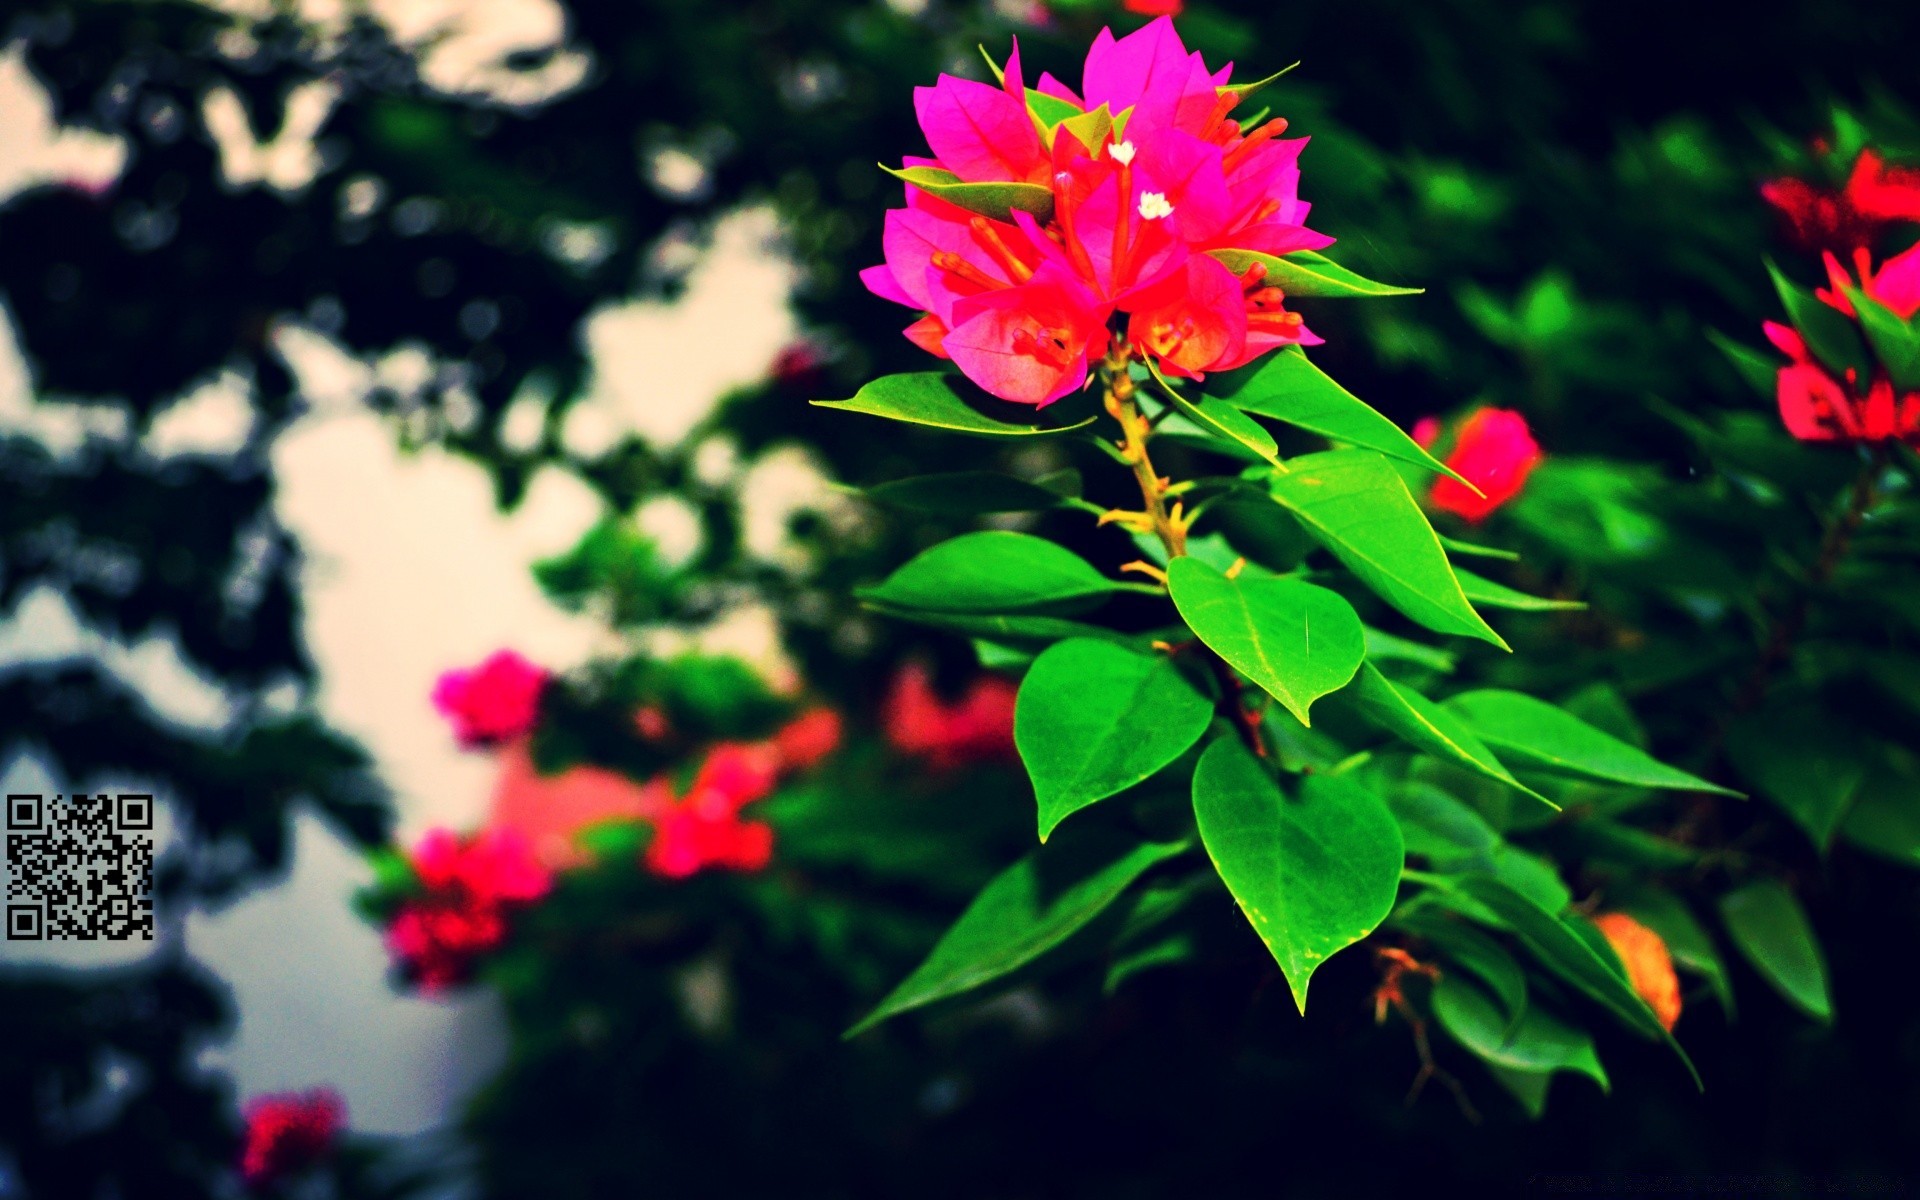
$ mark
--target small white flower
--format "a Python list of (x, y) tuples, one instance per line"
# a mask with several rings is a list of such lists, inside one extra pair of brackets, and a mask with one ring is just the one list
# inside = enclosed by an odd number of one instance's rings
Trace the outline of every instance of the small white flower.
[(1141, 195), (1138, 207), (1138, 211), (1141, 217), (1147, 220), (1153, 220), (1171, 216), (1174, 209), (1163, 194), (1155, 192), (1146, 192)]
[(1111, 143), (1108, 147), (1108, 153), (1112, 160), (1125, 165), (1131, 163), (1134, 157), (1135, 151), (1133, 144), (1129, 141), (1119, 141)]

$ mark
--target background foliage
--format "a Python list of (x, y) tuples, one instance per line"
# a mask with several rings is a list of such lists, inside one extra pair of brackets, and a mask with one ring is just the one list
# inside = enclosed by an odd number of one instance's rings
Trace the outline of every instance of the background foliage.
[[(258, 699), (280, 680), (312, 678), (299, 638), (298, 548), (271, 526), (266, 447), (303, 404), (267, 335), (276, 317), (300, 316), (360, 353), (423, 345), (437, 365), (425, 389), (383, 397), (405, 438), (443, 441), (486, 462), (510, 504), (540, 460), (566, 460), (560, 411), (584, 382), (579, 320), (607, 298), (677, 287), (654, 243), (749, 198), (775, 203), (805, 274), (797, 299), (825, 363), (732, 399), (719, 418), (748, 451), (799, 436), (853, 483), (996, 462), (994, 448), (908, 435), (802, 404), (923, 363), (897, 333), (898, 313), (858, 288), (891, 186), (870, 164), (915, 144), (908, 90), (1003, 38), (1005, 17), (976, 7), (576, 4), (571, 39), (596, 61), (585, 87), (522, 110), (436, 91), (372, 20), (325, 45), (274, 19), (238, 59), (222, 49), (230, 18), (184, 4), (27, 4), (10, 19), (63, 116), (127, 132), (136, 152), (111, 192), (34, 191), (0, 209), (0, 283), (44, 400), (125, 405), (135, 423), (220, 367), (250, 374), (261, 425), (231, 462), (157, 465), (106, 442), (63, 460), (21, 436), (0, 442), (0, 601), (47, 580), (109, 631), (174, 630), (187, 656), (233, 691), (239, 716), (215, 738), (181, 732), (83, 664), (0, 678), (6, 738), (41, 745), (68, 774), (127, 769), (162, 781), (205, 848), (164, 879), (161, 909), (212, 900), (283, 865), (288, 805), (310, 801), (369, 845), (383, 834), (377, 792), (352, 749), (308, 716)], [(1033, 810), (1014, 776), (923, 799), (936, 824), (882, 837), (894, 787), (868, 777), (872, 822), (808, 832), (806, 796), (782, 826), (793, 867), (749, 882), (702, 877), (670, 896), (628, 872), (585, 880), (550, 906), (540, 967), (498, 963), (515, 1024), (515, 1060), (472, 1117), (482, 1179), (499, 1192), (650, 1186), (691, 1195), (778, 1184), (800, 1194), (1159, 1194), (1169, 1179), (1198, 1192), (1382, 1190), (1445, 1177), (1511, 1181), (1540, 1170), (1895, 1171), (1920, 1110), (1920, 1046), (1897, 968), (1920, 917), (1910, 876), (1842, 838), (1825, 858), (1768, 808), (1726, 809), (1720, 837), (1794, 882), (1827, 949), (1837, 1020), (1809, 1024), (1732, 956), (1737, 1025), (1694, 990), (1682, 1034), (1709, 1087), (1703, 1098), (1649, 1046), (1601, 1035), (1614, 1092), (1564, 1082), (1537, 1129), (1478, 1077), (1487, 1123), (1473, 1127), (1438, 1093), (1400, 1105), (1414, 1062), (1402, 1027), (1370, 1028), (1371, 962), (1352, 954), (1325, 968), (1313, 1023), (1295, 1018), (1259, 944), (1225, 919), (1189, 969), (1145, 973), (1107, 1000), (1099, 964), (1083, 963), (987, 1011), (893, 1025), (843, 1047), (834, 1037), (908, 970), (975, 888), (1024, 844)], [(1471, 655), (1463, 673), (1561, 696), (1600, 681), (1627, 697), (1663, 756), (1764, 791), (1766, 732), (1740, 737), (1742, 690), (1778, 616), (1794, 606), (1851, 463), (1781, 441), (1770, 410), (1705, 333), (1757, 345), (1756, 322), (1779, 312), (1760, 259), (1771, 251), (1806, 285), (1818, 272), (1775, 241), (1755, 181), (1814, 168), (1806, 137), (1848, 138), (1838, 103), (1894, 155), (1912, 146), (1911, 17), (1890, 6), (1762, 6), (1696, 26), (1653, 4), (1461, 3), (1406, 8), (1206, 6), (1181, 19), (1191, 44), (1254, 66), (1304, 59), (1280, 103), (1310, 146), (1303, 189), (1349, 266), (1430, 289), (1424, 297), (1309, 311), (1329, 343), (1315, 361), (1400, 421), (1481, 401), (1524, 410), (1551, 458), (1500, 528), (1523, 553), (1522, 585), (1591, 601), (1588, 614), (1504, 621), (1515, 665)], [(177, 957), (112, 979), (4, 983), (22, 1031), (0, 1060), (12, 1168), (36, 1195), (205, 1194), (231, 1163), (229, 1097), (192, 1069), (188, 1045), (226, 1023), (217, 986)], [(1912, 745), (1911, 511), (1901, 508), (1867, 530), (1854, 572), (1819, 590), (1803, 653), (1776, 667), (1785, 728), (1812, 747)], [(965, 642), (886, 622), (860, 655), (828, 635), (853, 610), (848, 592), (963, 523), (895, 515), (800, 585), (719, 551), (695, 568), (778, 596), (808, 680), (870, 727), (885, 665), (912, 651), (936, 657), (952, 680), (971, 670)], [(324, 76), (344, 90), (322, 138), (324, 168), (309, 188), (227, 187), (194, 117), (210, 84), (233, 87), (267, 131), (292, 86)], [(585, 468), (616, 509), (688, 484), (688, 462), (632, 442)], [(555, 944), (664, 902), (688, 930), (632, 955)], [(700, 1036), (674, 981), (718, 952), (731, 967), (733, 1022)], [(1021, 28), (1024, 53), (1061, 71), (1112, 11), (1061, 4), (1049, 30)], [(103, 1122), (74, 1117), (108, 1046), (142, 1063), (146, 1082)], [(647, 185), (642, 154), (685, 146), (710, 166), (692, 195)], [(557, 398), (532, 449), (503, 436), (505, 413), (529, 381)], [(873, 839), (946, 846), (943, 875), (860, 848)], [(1122, 553), (1071, 513), (1037, 527), (1097, 556)], [(823, 878), (853, 880), (845, 899), (795, 913), (793, 891), (818, 898)], [(360, 178), (378, 180), (381, 203), (366, 216), (344, 194)], [(555, 253), (572, 229), (596, 254)]]

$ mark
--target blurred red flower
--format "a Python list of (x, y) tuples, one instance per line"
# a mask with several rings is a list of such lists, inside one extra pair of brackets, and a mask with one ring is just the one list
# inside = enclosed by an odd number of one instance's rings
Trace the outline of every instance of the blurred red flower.
[(467, 747), (493, 745), (524, 734), (536, 724), (540, 699), (550, 674), (511, 650), (500, 650), (474, 668), (448, 671), (439, 678), (431, 698), (436, 708), (453, 722), (458, 740)]
[(345, 1105), (338, 1093), (328, 1087), (302, 1092), (275, 1093), (256, 1097), (246, 1103), (242, 1112), (245, 1128), (240, 1163), (242, 1178), (250, 1188), (265, 1188), (325, 1159), (345, 1121)]
[[(1481, 496), (1452, 478), (1440, 477), (1433, 485), (1429, 499), (1435, 508), (1458, 515), (1473, 523), (1480, 522), (1519, 493), (1534, 469), (1544, 457), (1523, 416), (1515, 410), (1484, 408), (1474, 411), (1459, 426), (1445, 464), (1480, 490)], [(1422, 446), (1430, 446), (1439, 438), (1440, 422), (1430, 417), (1417, 422), (1411, 434)]]
[(432, 994), (466, 981), (478, 959), (506, 938), (509, 911), (543, 897), (552, 887), (552, 874), (535, 856), (532, 845), (519, 830), (489, 828), (465, 840), (445, 829), (432, 830), (409, 856), (421, 892), (403, 903), (388, 926), (385, 938), (389, 951), (424, 992)]
[(984, 674), (975, 679), (955, 702), (949, 704), (935, 692), (929, 672), (921, 664), (908, 664), (897, 674), (884, 704), (885, 733), (890, 744), (903, 753), (927, 760), (933, 766), (944, 769), (978, 761), (1014, 758), (1013, 724), (1016, 686), (1001, 677)]
[(1792, 241), (1810, 252), (1833, 251), (1846, 252), (1869, 245), (1890, 222), (1920, 222), (1920, 168), (1887, 166), (1878, 151), (1868, 148), (1859, 154), (1844, 186), (1836, 189), (1785, 176), (1761, 184), (1761, 196), (1782, 214)]

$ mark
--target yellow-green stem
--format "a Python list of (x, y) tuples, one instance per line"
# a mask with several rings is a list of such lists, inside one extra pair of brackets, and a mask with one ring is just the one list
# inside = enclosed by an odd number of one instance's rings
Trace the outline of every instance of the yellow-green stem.
[(1176, 500), (1168, 504), (1170, 481), (1158, 475), (1151, 462), (1147, 445), (1155, 430), (1135, 402), (1135, 385), (1127, 370), (1132, 350), (1124, 341), (1117, 340), (1101, 367), (1105, 385), (1105, 407), (1121, 428), (1123, 436), (1118, 448), (1120, 456), (1131, 468), (1142, 493), (1143, 511), (1152, 530), (1160, 539), (1170, 559), (1186, 554), (1187, 527), (1181, 503)]

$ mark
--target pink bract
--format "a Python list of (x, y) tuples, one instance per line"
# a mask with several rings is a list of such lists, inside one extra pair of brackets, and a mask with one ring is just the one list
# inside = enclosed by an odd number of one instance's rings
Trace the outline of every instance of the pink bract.
[[(1236, 367), (1280, 346), (1318, 343), (1256, 260), (1236, 274), (1220, 257), (1235, 250), (1274, 256), (1326, 247), (1333, 240), (1304, 226), (1309, 207), (1298, 199), (1298, 156), (1307, 139), (1281, 139), (1287, 122), (1273, 118), (1246, 130), (1230, 115), (1244, 97), (1227, 87), (1231, 66), (1212, 72), (1163, 16), (1122, 39), (1103, 29), (1087, 53), (1080, 94), (1044, 73), (1034, 90), (1090, 113), (1104, 109), (1111, 121), (1047, 128), (1030, 106), (1016, 42), (999, 88), (946, 76), (915, 94), (916, 110), (933, 158), (907, 158), (907, 166), (948, 170), (959, 183), (1022, 185), (1025, 199), (998, 218), (968, 210), (908, 184), (905, 208), (888, 212), (883, 243), (886, 262), (861, 274), (874, 294), (925, 313), (905, 331), (916, 344), (955, 363), (967, 377), (1001, 399), (1043, 407), (1083, 387), (1093, 364), (1107, 352), (1115, 314), (1124, 315), (1128, 342), (1172, 375), (1193, 378)], [(1044, 206), (1032, 202), (1035, 187), (1047, 188), (1051, 211)]]

